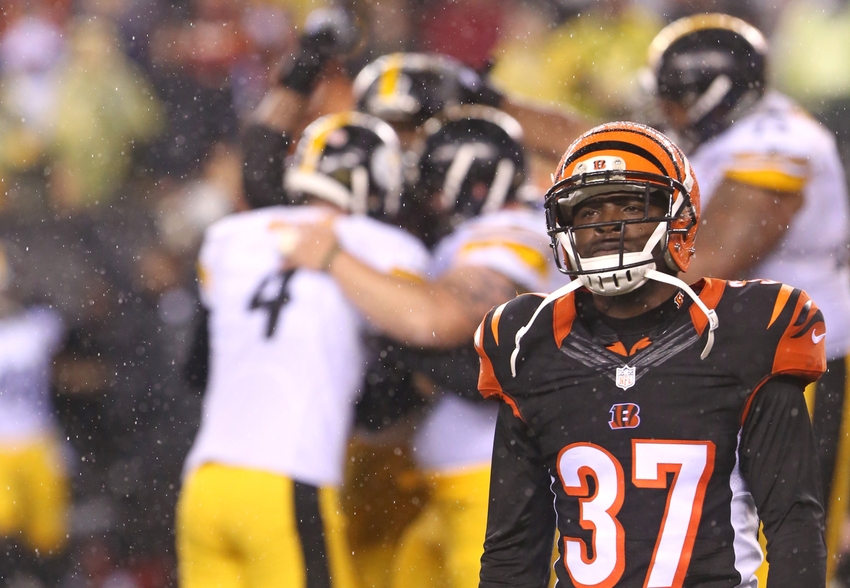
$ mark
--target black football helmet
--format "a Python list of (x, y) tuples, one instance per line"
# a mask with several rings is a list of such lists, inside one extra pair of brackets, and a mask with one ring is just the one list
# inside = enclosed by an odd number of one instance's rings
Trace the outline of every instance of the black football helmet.
[(402, 156), (397, 135), (387, 123), (371, 115), (350, 111), (323, 116), (312, 123), (304, 130), (285, 174), (284, 185), (294, 203), (303, 200), (305, 196), (317, 197), (328, 201), (353, 214), (364, 214), (385, 220), (394, 219), (400, 211), (403, 180)]
[(525, 183), (525, 158), (522, 143), (522, 129), (518, 122), (506, 113), (491, 107), (478, 105), (467, 105), (447, 109), (442, 116), (432, 118), (423, 125), (424, 137), (418, 149), (418, 162), (408, 179), (413, 202), (427, 202), (430, 209), (447, 222), (447, 229), (455, 226), (461, 221), (481, 214), (498, 210), (506, 203), (516, 199), (518, 189)]
[(678, 19), (660, 31), (649, 47), (649, 65), (655, 97), (660, 101), (668, 101), (679, 105), (687, 117), (685, 121), (674, 121), (669, 117), (665, 117), (665, 131), (684, 149), (688, 151), (725, 130), (765, 94), (768, 42), (759, 30), (739, 18), (724, 14), (699, 14)]
[(479, 74), (453, 58), (444, 55), (423, 53), (393, 53), (381, 57), (364, 67), (354, 80), (353, 90), (358, 110), (368, 113), (394, 124), (406, 124), (410, 126), (417, 126), (439, 113), (442, 109), (465, 102), (487, 102), (483, 97), (471, 95), (482, 92), (484, 83)]

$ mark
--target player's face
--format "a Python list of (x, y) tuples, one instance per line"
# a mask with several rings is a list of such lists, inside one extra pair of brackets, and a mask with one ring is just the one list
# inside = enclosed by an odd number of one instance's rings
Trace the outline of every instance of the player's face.
[(584, 258), (615, 254), (619, 254), (622, 241), (624, 253), (641, 251), (652, 233), (659, 224), (656, 222), (647, 222), (625, 223), (621, 221), (639, 221), (643, 219), (664, 217), (667, 210), (651, 198), (649, 204), (643, 195), (626, 193), (615, 193), (591, 198), (577, 205), (573, 211), (573, 226), (577, 253)]

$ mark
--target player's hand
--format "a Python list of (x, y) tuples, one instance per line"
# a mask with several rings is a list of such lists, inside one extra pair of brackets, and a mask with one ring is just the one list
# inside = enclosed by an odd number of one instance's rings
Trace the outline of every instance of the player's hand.
[(319, 271), (328, 271), (337, 254), (341, 251), (334, 228), (334, 216), (321, 222), (298, 226), (298, 236), (289, 252), (284, 255), (284, 269), (304, 268)]
[(306, 20), (303, 32), (299, 40), (299, 49), (294, 55), (284, 60), (279, 69), (278, 83), (303, 95), (310, 95), (316, 84), (319, 76), (327, 63), (334, 57), (344, 57), (354, 50), (361, 41), (362, 33), (361, 27), (352, 13), (341, 8), (320, 8), (310, 13)]

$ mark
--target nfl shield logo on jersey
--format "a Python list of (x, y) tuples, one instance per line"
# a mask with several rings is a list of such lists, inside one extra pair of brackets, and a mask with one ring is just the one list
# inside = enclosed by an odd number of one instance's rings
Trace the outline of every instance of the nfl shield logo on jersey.
[(616, 368), (616, 386), (624, 390), (628, 389), (634, 385), (636, 379), (635, 374), (636, 370), (635, 367), (630, 367), (627, 365), (620, 368)]

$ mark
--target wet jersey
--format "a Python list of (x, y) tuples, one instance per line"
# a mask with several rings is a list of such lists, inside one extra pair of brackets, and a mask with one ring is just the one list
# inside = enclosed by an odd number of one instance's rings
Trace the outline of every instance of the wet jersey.
[[(508, 277), (525, 290), (536, 292), (550, 292), (557, 277), (563, 278), (554, 265), (542, 216), (536, 211), (523, 207), (505, 209), (469, 220), (458, 227), (453, 234), (445, 238), (435, 249), (430, 275), (431, 279), (437, 279), (450, 269), (461, 266), (484, 267)], [(496, 418), (496, 407), (488, 403), (473, 401), (451, 394), (444, 394), (419, 426), (413, 440), (417, 464), (429, 470), (444, 471), (461, 470), (468, 466), (489, 464), (492, 452), (492, 441)]]
[[(320, 221), (327, 214), (324, 208), (296, 206), (263, 208), (225, 218), (208, 228), (200, 254), (201, 298), (209, 313), (210, 373), (204, 400), (201, 426), (184, 468), (187, 473), (207, 461), (279, 473), (312, 485), (338, 485), (341, 481), (345, 447), (353, 415), (353, 404), (364, 373), (365, 355), (363, 337), (366, 322), (327, 273), (308, 270), (281, 271), (293, 238), (293, 225)], [(380, 272), (425, 277), (429, 256), (418, 240), (399, 229), (364, 216), (339, 217), (334, 224), (340, 246), (351, 255)]]
[(823, 127), (786, 97), (776, 93), (769, 93), (750, 113), (724, 132), (698, 148), (689, 158), (699, 182), (703, 210), (707, 210), (718, 186), (725, 178), (777, 191), (803, 191), (804, 201), (779, 243), (744, 278), (769, 279), (795, 285), (805, 290), (820, 306), (830, 333), (826, 340), (828, 360), (843, 357), (850, 351), (850, 268), (846, 243), (850, 241), (850, 201), (847, 196), (844, 172), (834, 137)]
[(668, 313), (643, 334), (624, 343), (610, 328), (587, 319), (581, 308), (593, 307), (591, 295), (583, 290), (563, 296), (544, 308), (517, 342), (517, 331), (528, 323), (542, 298), (525, 294), (489, 312), (475, 335), (481, 362), (479, 389), (484, 396), (501, 399), (492, 467), (490, 510), (480, 586), (545, 586), (554, 531), (557, 527), (560, 556), (554, 567), (561, 587), (756, 587), (755, 571), (762, 560), (757, 538), (759, 519), (764, 522), (772, 570), (795, 569), (787, 585), (815, 585), (796, 575), (808, 565), (823, 564), (822, 512), (814, 444), (802, 392), (803, 385), (817, 378), (825, 368), (823, 315), (805, 292), (779, 283), (707, 281), (696, 284), (701, 300), (720, 317), (710, 354), (700, 360), (707, 341), (707, 317), (681, 293), (668, 302)]

